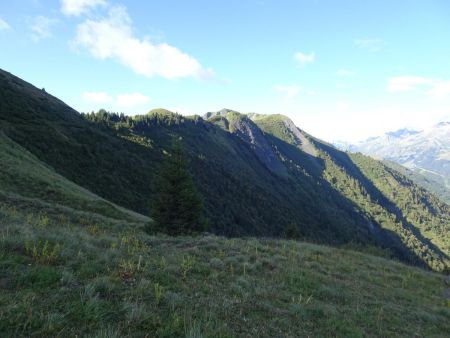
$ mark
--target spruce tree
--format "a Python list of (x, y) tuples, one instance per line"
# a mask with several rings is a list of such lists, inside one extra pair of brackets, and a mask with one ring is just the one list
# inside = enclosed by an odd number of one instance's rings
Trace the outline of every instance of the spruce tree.
[(171, 153), (167, 155), (162, 164), (160, 172), (155, 186), (156, 190), (151, 215), (154, 221), (154, 230), (166, 233), (170, 235), (180, 235), (191, 234), (205, 230), (205, 222), (202, 217), (202, 212), (203, 206), (202, 199), (194, 184), (192, 176), (189, 170), (189, 162), (184, 152), (180, 141), (176, 141), (172, 149)]

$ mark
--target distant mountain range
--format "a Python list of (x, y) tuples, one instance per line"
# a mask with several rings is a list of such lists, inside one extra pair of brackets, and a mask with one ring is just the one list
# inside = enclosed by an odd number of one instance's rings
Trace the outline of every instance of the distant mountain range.
[[(445, 201), (450, 202), (450, 122), (441, 122), (430, 128), (421, 131), (417, 131), (406, 129), (401, 129), (393, 132), (389, 132), (381, 136), (368, 138), (367, 140), (352, 144), (341, 142), (334, 143), (338, 148), (352, 152), (359, 152), (380, 159), (400, 164), (410, 170), (409, 176), (418, 180), (439, 195)], [(418, 177), (412, 173), (421, 174), (423, 178)]]

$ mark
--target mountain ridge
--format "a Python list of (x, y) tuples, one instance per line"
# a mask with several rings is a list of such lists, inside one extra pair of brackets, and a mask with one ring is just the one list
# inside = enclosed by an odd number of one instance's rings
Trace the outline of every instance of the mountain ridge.
[(224, 111), (224, 116), (211, 116), (206, 120), (199, 116), (185, 117), (175, 113), (164, 111), (133, 117), (101, 111), (97, 113), (81, 114), (52, 100), (37, 88), (22, 91), (21, 80), (0, 71), (0, 128), (12, 139), (60, 174), (101, 196), (117, 204), (145, 214), (151, 209), (152, 183), (158, 172), (158, 165), (170, 148), (173, 138), (182, 139), (186, 152), (190, 158), (195, 181), (205, 199), (205, 214), (210, 219), (211, 231), (217, 234), (231, 236), (260, 236), (279, 237), (284, 236), (285, 229), (292, 224), (301, 238), (316, 242), (338, 245), (351, 242), (377, 245), (391, 249), (396, 256), (407, 262), (440, 270), (446, 269), (448, 258), (448, 226), (448, 208), (402, 175), (392, 172), (369, 158), (350, 156), (309, 135), (283, 116), (277, 115), (262, 116), (241, 114), (235, 111)]

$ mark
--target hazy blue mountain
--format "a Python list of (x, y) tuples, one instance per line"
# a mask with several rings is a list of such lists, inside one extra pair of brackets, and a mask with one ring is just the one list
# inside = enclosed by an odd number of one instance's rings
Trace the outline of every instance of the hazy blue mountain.
[(414, 131), (406, 129), (402, 129), (392, 132), (390, 132), (378, 137), (373, 137), (361, 142), (350, 144), (342, 142), (336, 142), (335, 145), (341, 149), (353, 152), (360, 152), (371, 156), (375, 158), (394, 162), (402, 165), (416, 173), (421, 174), (440, 189), (432, 189), (448, 202), (450, 200), (446, 196), (450, 187), (450, 122), (442, 122), (430, 128), (420, 131)]

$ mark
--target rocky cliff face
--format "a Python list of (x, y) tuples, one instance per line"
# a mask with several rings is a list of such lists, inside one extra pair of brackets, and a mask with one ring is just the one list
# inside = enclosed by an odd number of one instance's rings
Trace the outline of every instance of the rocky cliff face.
[[(235, 134), (251, 146), (259, 160), (272, 172), (278, 175), (283, 176), (287, 175), (287, 170), (280, 160), (272, 147), (261, 130), (247, 115), (228, 109), (223, 109), (217, 112), (208, 112), (204, 117), (213, 121), (230, 132)], [(223, 121), (224, 118), (227, 122)]]
[(317, 152), (313, 145), (301, 131), (294, 123), (291, 119), (287, 118), (283, 121), (286, 127), (294, 136), (299, 142), (299, 145), (302, 150), (306, 153), (314, 157), (318, 156), (317, 155)]

